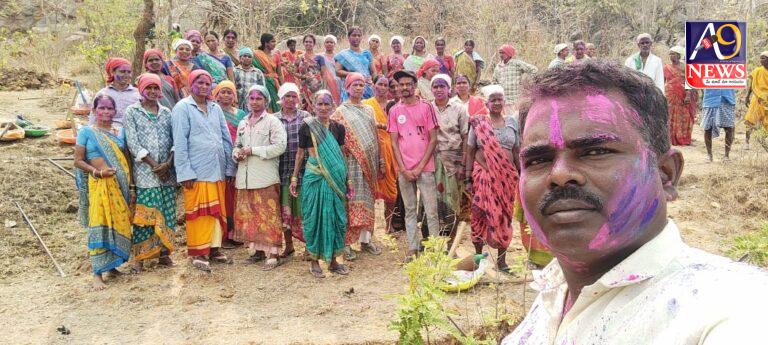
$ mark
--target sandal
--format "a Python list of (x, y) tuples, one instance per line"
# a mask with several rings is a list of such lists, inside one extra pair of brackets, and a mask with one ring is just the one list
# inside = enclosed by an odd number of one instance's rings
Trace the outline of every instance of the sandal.
[(164, 256), (160, 256), (157, 264), (168, 267), (172, 267), (176, 265), (175, 264), (170, 257), (171, 256), (166, 255)]
[(215, 256), (210, 257), (210, 260), (216, 263), (229, 264), (233, 263), (232, 262), (232, 259), (228, 258), (227, 256), (222, 253), (218, 252)]
[(291, 249), (291, 250), (280, 254), (279, 258), (286, 258), (291, 256), (295, 253), (295, 249)]
[(270, 271), (283, 264), (284, 262), (285, 261), (279, 258), (271, 258), (266, 261), (266, 262), (262, 269), (264, 271)]
[(316, 278), (321, 279), (326, 277), (322, 269), (316, 271), (311, 268), (310, 267), (309, 272)]
[(498, 267), (497, 271), (503, 273), (507, 274), (508, 275), (514, 275), (514, 274), (510, 268), (509, 266), (500, 266), (502, 267)]
[(344, 259), (347, 261), (354, 261), (357, 257), (356, 253), (355, 252), (350, 246), (346, 246), (344, 249)]
[(193, 259), (192, 262), (192, 266), (199, 270), (209, 273), (211, 272), (211, 270), (209, 262), (199, 259)]
[(361, 245), (362, 249), (372, 255), (376, 255), (377, 256), (381, 254), (381, 249), (380, 249), (372, 242), (368, 242), (370, 243), (362, 243)]
[(261, 261), (265, 260), (266, 258), (265, 254), (262, 252), (256, 252), (256, 253), (252, 255), (247, 259), (243, 262), (246, 264), (254, 264)]
[(329, 270), (330, 271), (333, 273), (341, 275), (348, 275), (350, 272), (348, 268), (344, 265), (342, 264), (338, 264), (333, 267), (330, 267)]

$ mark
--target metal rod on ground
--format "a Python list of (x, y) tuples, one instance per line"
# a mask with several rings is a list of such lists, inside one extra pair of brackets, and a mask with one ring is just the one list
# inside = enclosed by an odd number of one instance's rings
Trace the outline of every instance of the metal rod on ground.
[(65, 274), (61, 268), (58, 263), (52, 255), (50, 251), (27, 216), (25, 212), (21, 206), (18, 202), (14, 202), (19, 210), (24, 220), (28, 225), (37, 239), (39, 243), (47, 254), (50, 257), (59, 273), (61, 277), (65, 277)]
[(46, 160), (63, 161), (69, 161), (73, 160), (73, 157), (52, 157), (48, 158), (41, 158), (41, 160)]
[(75, 176), (72, 172), (66, 169), (59, 164), (57, 163), (53, 160), (49, 158), (47, 161), (54, 165), (61, 170), (68, 174), (72, 177), (74, 178)]

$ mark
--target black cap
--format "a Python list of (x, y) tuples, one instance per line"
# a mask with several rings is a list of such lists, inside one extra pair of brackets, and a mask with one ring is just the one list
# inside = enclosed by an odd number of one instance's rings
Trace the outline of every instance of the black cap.
[(407, 77), (411, 78), (414, 82), (417, 82), (418, 80), (416, 76), (413, 72), (405, 70), (402, 70), (395, 72), (393, 76), (396, 81), (402, 78), (403, 77)]

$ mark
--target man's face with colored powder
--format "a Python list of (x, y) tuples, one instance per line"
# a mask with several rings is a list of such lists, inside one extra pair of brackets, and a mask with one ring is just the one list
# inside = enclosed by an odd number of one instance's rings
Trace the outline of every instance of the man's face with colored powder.
[(672, 151), (660, 158), (643, 138), (638, 125), (642, 120), (621, 92), (610, 90), (597, 90), (589, 93), (579, 92), (562, 96), (538, 98), (532, 105), (525, 120), (520, 154), (521, 172), (520, 186), (523, 206), (533, 231), (543, 244), (551, 249), (561, 262), (587, 270), (609, 257), (631, 253), (661, 231), (666, 223), (666, 202), (676, 197), (675, 187), (682, 165), (682, 157)]

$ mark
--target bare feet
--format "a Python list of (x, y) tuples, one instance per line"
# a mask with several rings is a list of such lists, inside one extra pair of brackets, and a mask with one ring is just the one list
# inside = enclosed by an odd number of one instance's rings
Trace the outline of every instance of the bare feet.
[(143, 262), (141, 261), (137, 261), (139, 262), (135, 262), (131, 267), (131, 273), (134, 274), (139, 274), (143, 272)]
[(109, 272), (111, 276), (116, 277), (123, 275), (123, 273), (119, 271), (115, 268), (112, 269), (107, 272)]
[(103, 280), (102, 275), (100, 274), (94, 274), (93, 279), (92, 286), (93, 290), (100, 291), (98, 290), (103, 290), (107, 287)]
[(160, 256), (158, 263), (160, 265), (171, 267), (175, 265), (170, 256), (166, 255), (162, 256)]
[(278, 256), (281, 258), (286, 258), (294, 254), (295, 253), (295, 249), (292, 245), (290, 246), (286, 246), (285, 250)]

